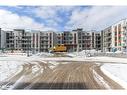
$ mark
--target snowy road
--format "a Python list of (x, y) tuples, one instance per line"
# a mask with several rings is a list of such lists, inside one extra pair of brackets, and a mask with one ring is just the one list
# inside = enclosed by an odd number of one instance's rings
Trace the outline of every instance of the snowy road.
[(3, 89), (122, 89), (122, 87), (102, 73), (100, 69), (100, 65), (93, 63), (95, 62), (81, 61), (83, 62), (78, 61), (73, 62), (69, 61), (69, 62), (65, 61), (59, 62), (61, 61), (51, 61), (47, 60), (49, 61), (33, 61), (30, 63), (22, 64), (23, 69), (18, 73), (10, 79), (0, 83), (0, 87)]

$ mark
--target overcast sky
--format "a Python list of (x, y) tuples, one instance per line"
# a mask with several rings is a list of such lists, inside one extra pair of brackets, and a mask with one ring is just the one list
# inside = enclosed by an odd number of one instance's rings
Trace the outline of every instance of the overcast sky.
[(85, 30), (96, 30), (98, 31), (103, 29), (122, 19), (127, 18), (127, 6), (0, 6), (0, 27), (3, 28), (22, 28), (26, 29), (43, 30), (48, 30), (61, 31), (74, 29), (78, 28), (82, 28)]

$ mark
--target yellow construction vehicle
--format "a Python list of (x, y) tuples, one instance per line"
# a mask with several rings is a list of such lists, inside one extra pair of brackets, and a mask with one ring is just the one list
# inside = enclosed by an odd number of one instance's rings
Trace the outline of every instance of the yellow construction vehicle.
[(49, 52), (66, 52), (67, 50), (66, 46), (64, 44), (61, 44), (57, 45), (49, 49)]

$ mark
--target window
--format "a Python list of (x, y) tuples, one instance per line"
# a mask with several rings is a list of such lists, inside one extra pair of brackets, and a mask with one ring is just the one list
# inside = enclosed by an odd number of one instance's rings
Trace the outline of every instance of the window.
[(81, 43), (81, 40), (78, 42)]
[(115, 46), (117, 46), (117, 43), (115, 43)]
[(115, 30), (115, 35), (117, 35), (117, 32)]
[(115, 37), (115, 41), (117, 41), (117, 37)]

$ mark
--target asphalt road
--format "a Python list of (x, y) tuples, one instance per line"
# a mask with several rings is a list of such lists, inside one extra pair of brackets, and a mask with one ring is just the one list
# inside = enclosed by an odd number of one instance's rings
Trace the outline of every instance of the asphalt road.
[[(123, 89), (122, 87), (112, 80), (103, 74), (100, 69), (100, 65), (98, 65), (93, 62), (69, 62), (65, 64), (63, 64), (60, 62), (58, 63), (61, 63), (55, 66), (54, 64), (50, 63), (45, 63), (38, 61), (36, 61), (36, 62), (24, 64), (23, 66), (23, 70), (15, 76), (10, 79), (5, 80), (4, 82), (0, 83), (0, 86), (4, 88), (2, 89), (99, 89), (97, 90), (102, 89)], [(33, 68), (37, 69), (33, 73)]]

